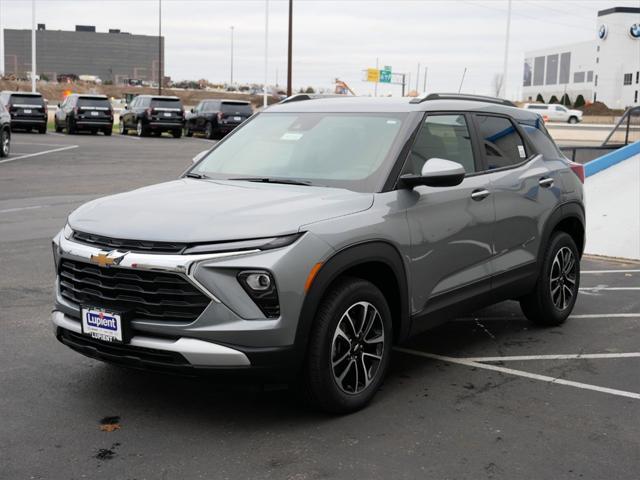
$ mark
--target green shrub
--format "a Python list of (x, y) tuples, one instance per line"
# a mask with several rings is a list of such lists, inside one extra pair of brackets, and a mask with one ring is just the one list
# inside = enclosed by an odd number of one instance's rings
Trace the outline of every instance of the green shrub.
[(543, 103), (545, 103), (543, 96), (539, 93), (536, 98), (536, 102)]
[(578, 95), (575, 101), (574, 106), (576, 108), (583, 107), (585, 104), (585, 100), (583, 96), (582, 94)]
[(562, 97), (561, 102), (563, 106), (569, 107), (571, 106), (571, 102), (569, 97), (568, 94), (565, 93)]
[(558, 99), (554, 94), (550, 99), (549, 102), (551, 104), (556, 104), (560, 103)]

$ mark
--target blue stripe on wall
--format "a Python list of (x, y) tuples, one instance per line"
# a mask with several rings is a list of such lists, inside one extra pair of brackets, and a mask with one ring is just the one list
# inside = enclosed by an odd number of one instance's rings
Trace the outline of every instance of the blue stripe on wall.
[(640, 154), (640, 141), (633, 143), (597, 158), (585, 164), (585, 175), (588, 177), (638, 154)]

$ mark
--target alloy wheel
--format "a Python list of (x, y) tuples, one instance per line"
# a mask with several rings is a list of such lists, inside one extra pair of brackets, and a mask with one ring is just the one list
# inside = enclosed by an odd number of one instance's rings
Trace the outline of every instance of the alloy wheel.
[(143, 129), (142, 126), (142, 122), (140, 119), (137, 123), (136, 130), (136, 132), (138, 136), (142, 136)]
[(550, 292), (552, 301), (555, 307), (559, 310), (565, 310), (570, 305), (572, 300), (576, 293), (576, 286), (577, 264), (576, 259), (571, 249), (567, 247), (562, 247), (556, 254), (552, 263), (550, 275)]
[(10, 138), (7, 132), (3, 132), (2, 135), (2, 148), (3, 156), (8, 156), (10, 149)]
[(356, 303), (349, 307), (339, 320), (332, 339), (331, 358), (331, 367), (334, 380), (341, 390), (349, 394), (358, 394), (367, 388), (375, 378), (383, 358), (385, 337), (382, 317), (373, 304), (363, 301)]

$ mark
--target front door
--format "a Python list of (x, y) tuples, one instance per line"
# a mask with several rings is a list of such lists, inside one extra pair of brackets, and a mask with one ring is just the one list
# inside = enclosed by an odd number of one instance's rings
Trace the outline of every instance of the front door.
[(416, 317), (413, 331), (418, 331), (429, 326), (416, 324), (429, 322), (429, 312), (448, 308), (463, 298), (490, 293), (490, 285), (494, 210), (489, 177), (481, 173), (481, 158), (472, 140), (469, 115), (458, 113), (428, 114), (424, 119), (402, 173), (420, 174), (423, 164), (433, 158), (440, 158), (457, 162), (464, 166), (467, 174), (460, 185), (452, 187), (434, 187), (420, 186), (406, 193), (409, 197), (407, 215), (411, 237), (411, 284), (412, 312)]

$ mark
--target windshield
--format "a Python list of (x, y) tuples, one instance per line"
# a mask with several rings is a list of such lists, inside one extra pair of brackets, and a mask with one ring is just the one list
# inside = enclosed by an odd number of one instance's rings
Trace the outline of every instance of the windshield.
[(78, 107), (91, 107), (103, 109), (110, 109), (110, 104), (109, 100), (105, 98), (79, 97), (77, 102)]
[(151, 108), (160, 109), (169, 109), (182, 110), (182, 105), (180, 99), (172, 99), (156, 98), (152, 98), (150, 105)]
[(18, 106), (22, 104), (30, 105), (35, 106), (41, 106), (45, 104), (41, 95), (17, 94), (12, 94), (11, 97), (10, 103), (15, 106)]
[(386, 161), (398, 136), (407, 114), (383, 113), (366, 114), (362, 113), (262, 113), (247, 123), (204, 158), (192, 171), (217, 179), (230, 179), (238, 177), (248, 177), (298, 180), (314, 185), (332, 186), (365, 192), (374, 192), (389, 169)]

